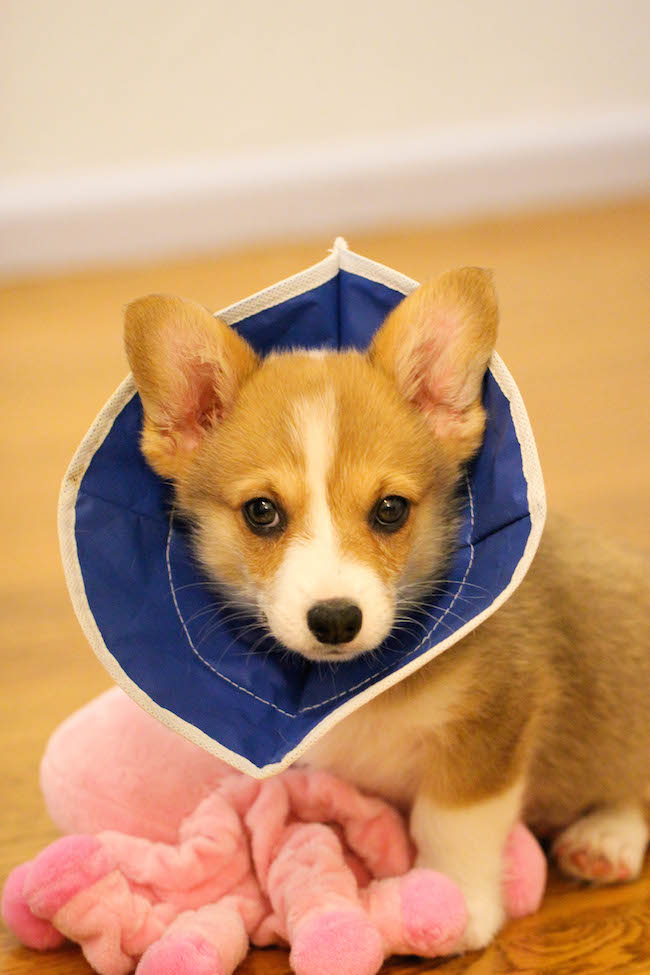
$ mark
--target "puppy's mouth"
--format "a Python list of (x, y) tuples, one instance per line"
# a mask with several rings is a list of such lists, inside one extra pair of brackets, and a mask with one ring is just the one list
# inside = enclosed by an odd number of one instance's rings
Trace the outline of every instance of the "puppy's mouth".
[(302, 649), (293, 651), (310, 660), (310, 661), (319, 662), (342, 663), (353, 659), (376, 648), (363, 648), (352, 649), (345, 646), (333, 645), (335, 646), (320, 646), (313, 649)]
[(281, 647), (311, 662), (344, 663), (351, 661), (377, 650), (387, 635), (383, 633), (373, 642), (355, 640), (346, 643), (334, 644), (329, 644), (307, 638), (299, 642), (289, 641), (269, 626), (269, 631)]
[(311, 662), (345, 663), (376, 650), (390, 634), (394, 622), (395, 608), (392, 600), (386, 598), (381, 605), (373, 605), (372, 610), (368, 610), (366, 601), (356, 598), (344, 597), (339, 593), (334, 596), (303, 601), (297, 611), (291, 604), (264, 596), (258, 599), (258, 609), (269, 632), (279, 645), (278, 650), (283, 648)]
[(276, 642), (276, 649), (280, 651), (287, 651), (311, 662), (344, 663), (376, 650), (386, 637), (387, 633), (381, 633), (373, 634), (374, 639), (369, 640), (361, 633), (355, 638), (345, 642), (331, 643), (316, 638), (307, 626), (301, 628), (304, 632), (298, 633), (291, 632), (288, 628), (274, 626), (267, 614), (263, 611), (263, 627)]

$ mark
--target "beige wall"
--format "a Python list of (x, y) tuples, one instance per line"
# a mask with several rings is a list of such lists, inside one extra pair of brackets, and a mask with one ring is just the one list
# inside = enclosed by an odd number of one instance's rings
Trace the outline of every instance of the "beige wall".
[(650, 100), (649, 64), (650, 0), (330, 0), (322, 5), (306, 0), (244, 0), (238, 2), (122, 0), (4, 0), (0, 5), (0, 68), (5, 85), (0, 108), (1, 176), (12, 178), (46, 177), (61, 171), (171, 161), (187, 157), (219, 157), (246, 150), (336, 141), (413, 129), (431, 130), (514, 119), (532, 120), (638, 108)]

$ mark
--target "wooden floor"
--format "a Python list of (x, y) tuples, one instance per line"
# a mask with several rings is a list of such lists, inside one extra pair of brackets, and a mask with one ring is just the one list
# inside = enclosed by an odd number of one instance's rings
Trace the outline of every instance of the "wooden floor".
[[(0, 436), (2, 440), (0, 595), (2, 686), (0, 724), (3, 800), (0, 806), (0, 878), (55, 837), (41, 804), (37, 782), (38, 760), (48, 734), (66, 714), (109, 685), (109, 679), (88, 649), (68, 602), (56, 542), (56, 498), (66, 464), (94, 416), (127, 370), (121, 347), (120, 309), (126, 300), (148, 291), (169, 291), (192, 297), (216, 309), (321, 259), (330, 240), (318, 240), (302, 245), (273, 247), (233, 255), (9, 283), (0, 292), (2, 355)], [(536, 433), (551, 504), (589, 524), (595, 533), (608, 532), (650, 549), (649, 490), (650, 204), (635, 201), (613, 206), (470, 225), (353, 237), (351, 247), (419, 279), (461, 263), (494, 267), (502, 305), (501, 352), (523, 392)], [(443, 975), (517, 973), (554, 975), (650, 972), (650, 868), (641, 881), (629, 886), (589, 891), (553, 875), (543, 908), (537, 916), (510, 925), (486, 952), (440, 963)], [(78, 974), (90, 971), (74, 947), (43, 957), (19, 947), (7, 932), (0, 933), (0, 973)], [(241, 969), (247, 975), (279, 975), (288, 971), (286, 952), (255, 952)], [(439, 963), (398, 960), (387, 963), (386, 972), (431, 972)]]

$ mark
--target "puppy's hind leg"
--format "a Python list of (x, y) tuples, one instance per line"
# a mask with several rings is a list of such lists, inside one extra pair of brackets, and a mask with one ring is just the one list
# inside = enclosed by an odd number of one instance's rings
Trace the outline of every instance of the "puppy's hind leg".
[(569, 875), (600, 884), (629, 881), (635, 879), (641, 871), (649, 837), (649, 830), (644, 807), (641, 802), (629, 801), (597, 808), (579, 819), (560, 833), (553, 843), (553, 853), (561, 869)]

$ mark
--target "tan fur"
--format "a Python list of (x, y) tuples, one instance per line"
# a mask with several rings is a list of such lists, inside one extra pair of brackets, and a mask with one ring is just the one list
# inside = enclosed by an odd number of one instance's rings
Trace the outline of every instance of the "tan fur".
[[(320, 748), (323, 763), (340, 770), (353, 764), (356, 776), (370, 789), (383, 756), (390, 754), (398, 771), (389, 789), (393, 797), (408, 805), (423, 786), (448, 805), (466, 805), (503, 790), (521, 775), (526, 775), (525, 815), (538, 832), (561, 828), (592, 806), (642, 796), (650, 780), (650, 630), (646, 613), (650, 595), (650, 565), (646, 558), (598, 541), (561, 519), (551, 516), (538, 553), (526, 578), (511, 599), (478, 629), (409, 678), (379, 696), (331, 731)], [(345, 756), (350, 741), (363, 740), (366, 747), (350, 759)], [(416, 770), (410, 758), (417, 751)]]
[[(331, 503), (343, 550), (377, 567), (385, 580), (398, 579), (411, 555), (414, 576), (420, 574), (432, 555), (418, 555), (423, 545), (412, 545), (419, 526), (417, 507), (425, 509), (424, 525), (430, 525), (432, 511), (442, 494), (441, 513), (454, 484), (419, 420), (396, 395), (392, 384), (356, 352), (322, 361), (299, 355), (269, 357), (244, 386), (231, 416), (196, 452), (190, 476), (178, 481), (178, 499), (183, 510), (199, 527), (198, 540), (204, 563), (216, 580), (224, 579), (236, 587), (243, 567), (257, 586), (271, 579), (287, 545), (305, 530), (306, 503), (303, 459), (294, 442), (290, 404), (296, 399), (320, 396), (325, 388), (333, 390), (337, 406), (338, 448), (329, 486)], [(389, 540), (374, 535), (366, 525), (366, 516), (378, 496), (407, 493), (417, 508), (405, 533)], [(239, 513), (243, 501), (260, 495), (280, 502), (290, 518), (287, 532), (274, 541), (254, 536), (245, 526)], [(449, 544), (447, 524), (432, 534), (427, 547)], [(381, 425), (387, 396), (395, 402), (390, 414), (393, 430)], [(362, 412), (365, 423), (354, 422)]]
[[(153, 468), (174, 479), (180, 509), (196, 527), (199, 554), (214, 580), (247, 590), (251, 583), (261, 585), (274, 576), (284, 550), (296, 535), (303, 533), (306, 505), (303, 459), (294, 442), (290, 404), (298, 399), (320, 396), (326, 388), (333, 390), (337, 407), (338, 447), (329, 490), (343, 549), (378, 568), (385, 580), (397, 580), (409, 568), (409, 578), (424, 575), (434, 556), (440, 557), (451, 541), (447, 511), (455, 480), (442, 451), (431, 439), (418, 413), (403, 403), (391, 380), (369, 364), (365, 355), (352, 352), (319, 360), (300, 354), (271, 356), (250, 372), (248, 360), (242, 358), (245, 372), (230, 412), (188, 449), (178, 449), (179, 459), (170, 456), (168, 443), (174, 443), (174, 431), (162, 433), (148, 415), (142, 448)], [(366, 525), (366, 516), (376, 499), (385, 494), (406, 494), (414, 503), (414, 515), (404, 533), (388, 538), (374, 535)], [(281, 503), (289, 516), (288, 531), (276, 539), (258, 538), (247, 529), (239, 511), (245, 500), (265, 495)], [(142, 388), (140, 360), (131, 350), (140, 339), (127, 319), (128, 353), (137, 383)], [(156, 338), (155, 355), (164, 358), (163, 347)], [(169, 404), (169, 380), (162, 393)], [(144, 398), (145, 412), (152, 394)], [(147, 382), (157, 382), (157, 374)]]
[[(326, 500), (341, 556), (373, 569), (398, 613), (420, 584), (443, 578), (457, 525), (455, 492), (466, 464), (480, 444), (486, 420), (480, 398), (483, 375), (496, 337), (496, 300), (489, 273), (466, 267), (425, 285), (400, 304), (379, 331), (367, 354), (350, 352), (340, 355), (277, 354), (259, 362), (243, 341), (197, 306), (157, 297), (139, 301), (127, 313), (127, 349), (146, 412), (143, 450), (156, 470), (173, 479), (179, 507), (195, 528), (197, 553), (211, 577), (250, 605), (268, 591), (295, 540), (309, 540), (311, 503), (304, 450), (296, 423), (296, 404), (331, 403), (332, 463), (327, 467)], [(456, 872), (471, 905), (467, 948), (487, 943), (503, 916), (495, 906), (500, 838), (520, 811), (539, 831), (556, 831), (593, 808), (637, 806), (650, 786), (649, 561), (601, 541), (596, 528), (586, 534), (552, 517), (528, 576), (507, 603), (470, 635), (342, 721), (310, 750), (308, 758), (416, 810), (417, 830), (453, 830), (447, 810), (463, 810), (463, 823), (482, 822), (497, 844), (483, 865), (483, 881), (468, 879), (466, 865)], [(251, 533), (242, 516), (242, 504), (254, 497), (269, 497), (287, 513), (286, 531), (267, 539)], [(393, 493), (410, 499), (412, 509), (404, 526), (394, 534), (379, 534), (369, 525), (369, 513), (377, 500)], [(176, 382), (171, 364), (200, 362), (199, 379)], [(199, 393), (199, 420), (188, 417), (187, 385)], [(205, 394), (206, 366), (214, 377), (212, 401)], [(459, 847), (459, 837), (448, 833), (449, 850)], [(443, 865), (454, 876), (453, 862)]]

